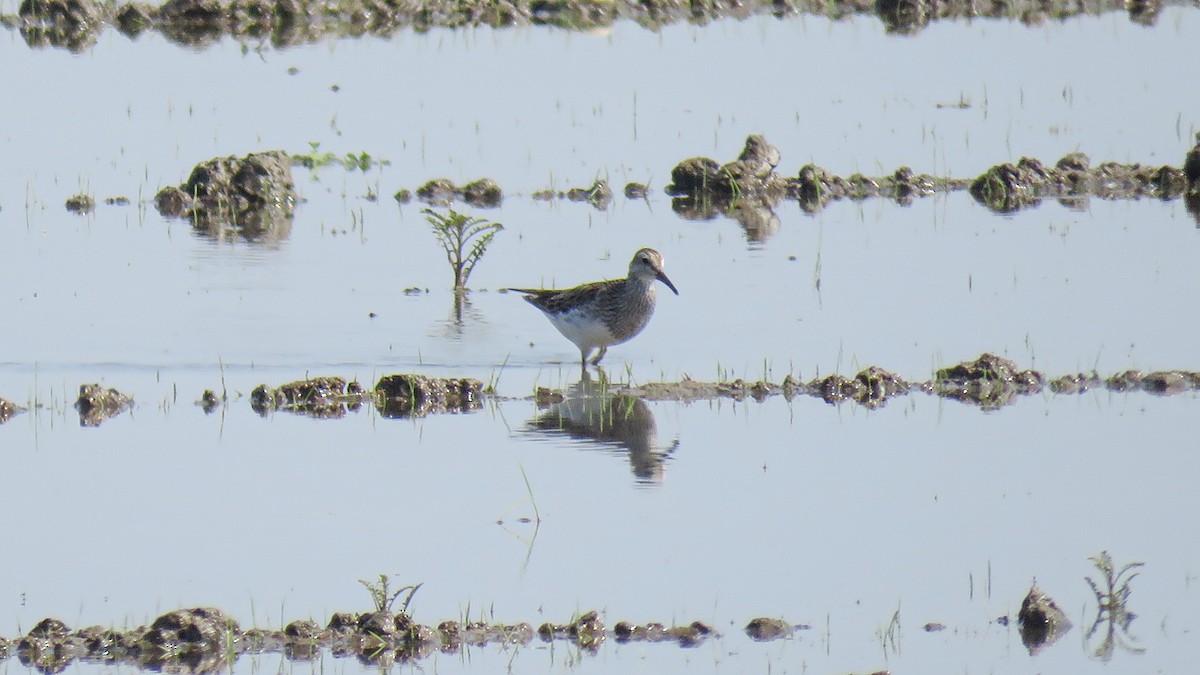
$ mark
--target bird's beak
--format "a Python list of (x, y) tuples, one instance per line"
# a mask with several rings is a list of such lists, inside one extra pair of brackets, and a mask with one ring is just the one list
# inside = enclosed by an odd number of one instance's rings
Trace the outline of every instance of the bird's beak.
[(661, 271), (657, 271), (656, 278), (665, 284), (669, 288), (678, 296), (679, 292), (667, 276)]

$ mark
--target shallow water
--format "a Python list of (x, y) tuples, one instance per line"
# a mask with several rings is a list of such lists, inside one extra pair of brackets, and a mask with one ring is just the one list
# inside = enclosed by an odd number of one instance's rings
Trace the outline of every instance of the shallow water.
[[(1200, 89), (1181, 85), (1177, 68), (1146, 68), (1126, 55), (1153, 52), (1158, 63), (1187, 63), (1200, 25), (1195, 10), (1169, 8), (1150, 29), (1113, 14), (1033, 27), (996, 21), (937, 24), (911, 39), (885, 35), (875, 20), (766, 19), (667, 28), (659, 35), (624, 23), (599, 36), (543, 29), (445, 31), (245, 53), (233, 42), (191, 53), (150, 34), (133, 43), (110, 31), (84, 56), (27, 48), (12, 31), (0, 46), (0, 190), (0, 283), (8, 327), (0, 344), (0, 396), (38, 407), (0, 427), (5, 482), (0, 507), (13, 524), (0, 587), (0, 635), (15, 637), (46, 615), (80, 625), (136, 626), (173, 607), (214, 604), (248, 625), (271, 626), (369, 606), (359, 580), (385, 573), (424, 584), (413, 605), (417, 621), (484, 616), (500, 621), (565, 622), (578, 610), (603, 609), (608, 621), (710, 622), (725, 636), (688, 651), (672, 645), (607, 645), (593, 657), (562, 643), (436, 656), (415, 666), (457, 672), (508, 666), (587, 672), (702, 670), (856, 672), (879, 670), (1102, 671), (1085, 634), (1095, 613), (1088, 557), (1108, 549), (1117, 561), (1148, 563), (1132, 586), (1138, 655), (1119, 650), (1112, 661), (1122, 669), (1181, 670), (1191, 665), (1197, 626), (1193, 393), (1163, 399), (1140, 393), (1030, 396), (994, 413), (913, 393), (876, 412), (809, 399), (646, 404), (655, 432), (626, 437), (642, 450), (536, 428), (541, 412), (528, 400), (493, 401), (476, 413), (392, 421), (365, 410), (338, 422), (252, 413), (245, 397), (253, 387), (317, 375), (357, 377), (367, 386), (391, 372), (477, 377), (518, 400), (540, 385), (566, 388), (578, 378), (577, 350), (504, 285), (564, 285), (622, 274), (636, 247), (658, 247), (681, 296), (662, 295), (654, 322), (636, 341), (610, 349), (607, 371), (616, 380), (813, 377), (877, 364), (912, 380), (989, 350), (1050, 373), (1196, 367), (1196, 223), (1180, 202), (1093, 200), (1082, 209), (1051, 203), (1007, 217), (993, 216), (962, 192), (902, 206), (881, 200), (834, 204), (813, 217), (784, 202), (776, 231), (745, 233), (733, 220), (681, 221), (661, 191), (675, 162), (696, 154), (733, 159), (747, 134), (761, 132), (781, 149), (785, 174), (812, 160), (836, 172), (889, 173), (901, 164), (939, 175), (970, 176), (1003, 161), (1084, 151), (1101, 160), (1180, 164), (1195, 129)], [(295, 170), (303, 202), (288, 237), (268, 243), (210, 239), (142, 202), (208, 157), (274, 148), (305, 153), (311, 140), (336, 153), (367, 151), (392, 163), (369, 174)], [(469, 305), (456, 320), (447, 266), (417, 204), (398, 206), (389, 195), (443, 174), (460, 183), (489, 175), (510, 193), (502, 209), (471, 211), (506, 225), (470, 281)], [(995, 617), (1014, 614), (1035, 577), (1077, 624), (1064, 640), (1033, 657)], [(578, 203), (531, 201), (532, 190), (588, 185), (596, 179), (652, 181), (648, 203), (618, 198), (606, 213)], [(84, 429), (70, 407), (79, 384), (98, 380), (136, 397), (134, 411)], [(778, 616), (813, 626), (789, 641), (756, 644), (740, 632), (753, 616)], [(294, 664), (269, 656), (241, 659), (235, 669), (362, 669), (349, 659)], [(79, 191), (135, 200), (74, 217), (61, 204)], [(225, 386), (236, 400), (210, 416), (191, 404), (203, 390)], [(803, 65), (781, 80), (757, 65), (774, 60)], [(899, 645), (880, 637), (899, 608)], [(70, 97), (40, 94), (47, 80)]]

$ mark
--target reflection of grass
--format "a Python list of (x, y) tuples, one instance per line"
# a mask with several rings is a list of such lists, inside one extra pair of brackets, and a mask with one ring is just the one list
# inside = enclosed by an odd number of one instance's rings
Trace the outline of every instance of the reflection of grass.
[(1117, 570), (1108, 551), (1104, 551), (1090, 559), (1103, 576), (1101, 580), (1103, 587), (1089, 576), (1084, 578), (1094, 593), (1098, 604), (1097, 617), (1087, 635), (1090, 640), (1102, 624), (1107, 626), (1105, 638), (1096, 650), (1095, 655), (1105, 661), (1109, 660), (1117, 645), (1130, 652), (1141, 653), (1145, 649), (1125, 643), (1125, 637), (1137, 641), (1128, 631), (1129, 627), (1136, 615), (1128, 610), (1127, 602), (1131, 594), (1130, 582), (1138, 576), (1136, 569), (1145, 564), (1141, 562), (1127, 563)]
[(434, 232), (445, 251), (447, 259), (455, 276), (455, 291), (465, 290), (467, 281), (474, 267), (481, 259), (496, 233), (504, 228), (501, 224), (461, 214), (451, 209), (444, 215), (429, 209), (422, 209), (427, 221), (432, 225)]
[(359, 581), (368, 591), (372, 598), (376, 611), (390, 611), (397, 598), (407, 591), (405, 598), (400, 608), (400, 613), (407, 613), (407, 609), (415, 593), (423, 584), (407, 585), (393, 591), (389, 590), (390, 580), (388, 574), (380, 574), (377, 582), (371, 582), (364, 580)]
[(882, 629), (878, 634), (881, 640), (881, 646), (883, 650), (885, 658), (889, 649), (894, 653), (899, 653), (898, 641), (900, 630), (900, 608), (898, 604), (886, 628)]

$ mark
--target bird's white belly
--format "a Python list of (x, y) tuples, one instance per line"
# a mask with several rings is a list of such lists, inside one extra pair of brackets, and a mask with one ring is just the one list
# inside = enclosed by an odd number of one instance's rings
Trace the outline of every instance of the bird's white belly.
[(614, 344), (616, 339), (603, 322), (593, 315), (577, 311), (570, 311), (558, 314), (548, 315), (549, 319), (559, 332), (581, 349), (585, 350)]

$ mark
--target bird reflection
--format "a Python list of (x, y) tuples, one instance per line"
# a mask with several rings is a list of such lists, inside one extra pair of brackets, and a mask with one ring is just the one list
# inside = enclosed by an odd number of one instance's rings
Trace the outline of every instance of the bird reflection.
[(534, 431), (553, 436), (565, 435), (596, 448), (628, 452), (632, 470), (638, 483), (657, 484), (663, 481), (666, 457), (678, 446), (678, 440), (665, 449), (659, 445), (655, 418), (649, 406), (638, 397), (626, 394), (606, 394), (602, 378), (600, 383), (594, 383), (586, 375), (579, 383), (571, 387), (565, 397), (538, 404), (543, 411), (528, 424)]

